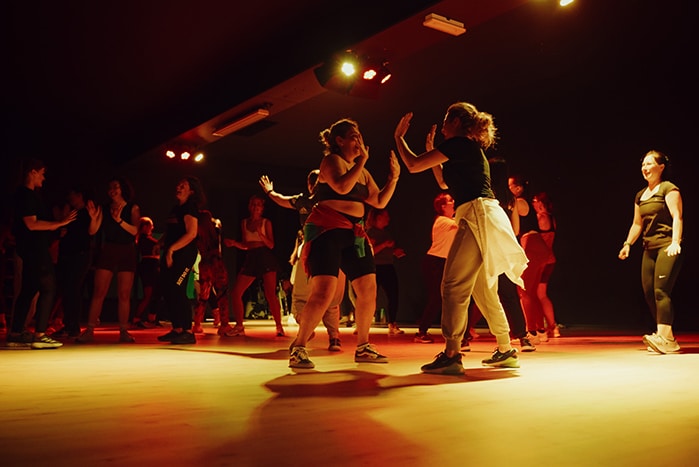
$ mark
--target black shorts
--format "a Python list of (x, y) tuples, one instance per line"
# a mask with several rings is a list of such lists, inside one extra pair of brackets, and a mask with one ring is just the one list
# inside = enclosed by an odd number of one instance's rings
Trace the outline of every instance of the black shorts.
[(244, 263), (239, 273), (243, 275), (259, 278), (262, 278), (265, 273), (272, 272), (279, 272), (280, 269), (279, 264), (272, 250), (266, 247), (258, 247), (246, 251), (246, 255)]
[(99, 269), (108, 270), (114, 273), (123, 272), (136, 272), (138, 263), (137, 251), (134, 243), (125, 244), (109, 243), (105, 243), (99, 252), (95, 265), (95, 269)]
[(353, 231), (348, 229), (333, 229), (323, 233), (311, 242), (308, 260), (308, 265), (310, 276), (328, 275), (337, 277), (341, 268), (350, 281), (365, 275), (375, 273), (376, 269), (372, 252), (369, 243), (365, 237), (360, 240), (364, 245), (364, 256), (360, 257), (355, 246), (355, 236)]

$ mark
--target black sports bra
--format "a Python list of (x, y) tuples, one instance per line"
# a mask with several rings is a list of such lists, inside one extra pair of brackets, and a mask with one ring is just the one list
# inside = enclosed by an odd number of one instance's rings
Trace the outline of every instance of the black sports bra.
[(363, 202), (368, 198), (369, 194), (367, 185), (356, 183), (353, 187), (351, 191), (343, 195), (337, 193), (326, 183), (322, 183), (318, 182), (313, 198), (317, 201), (330, 200), (341, 200)]

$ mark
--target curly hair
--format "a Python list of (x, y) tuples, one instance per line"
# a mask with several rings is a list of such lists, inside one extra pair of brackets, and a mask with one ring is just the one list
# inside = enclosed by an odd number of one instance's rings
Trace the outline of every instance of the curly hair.
[(336, 142), (336, 137), (345, 137), (350, 130), (358, 129), (358, 122), (345, 118), (334, 123), (330, 128), (322, 130), (320, 133), (319, 138), (324, 147), (323, 152), (324, 155), (335, 154), (340, 154), (340, 148)]
[(487, 149), (495, 145), (497, 137), (497, 129), (494, 123), (493, 116), (488, 113), (479, 111), (474, 105), (466, 102), (458, 102), (449, 106), (447, 113), (446, 120), (451, 120), (457, 117), (460, 121), (460, 128), (463, 133), (463, 135), (479, 143), (483, 149)]

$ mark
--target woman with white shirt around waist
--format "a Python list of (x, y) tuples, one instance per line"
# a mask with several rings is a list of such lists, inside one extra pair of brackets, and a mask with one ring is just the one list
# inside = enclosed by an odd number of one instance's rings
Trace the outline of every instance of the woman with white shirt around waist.
[(432, 362), (421, 367), (422, 372), (442, 374), (458, 374), (463, 372), (460, 349), (467, 322), (467, 310), (472, 295), (497, 341), (497, 347), (491, 357), (481, 361), (484, 365), (498, 367), (519, 367), (517, 352), (510, 343), (510, 330), (506, 316), (497, 294), (498, 275), (505, 272), (512, 281), (522, 284), (520, 277), (527, 264), (526, 256), (515, 238), (509, 218), (495, 197), (491, 187), (489, 166), (484, 150), (494, 145), (496, 132), (492, 115), (479, 111), (472, 103), (458, 102), (449, 106), (443, 121), (441, 132), (445, 140), (435, 147), (432, 139), (435, 127), (428, 134), (425, 152), (417, 156), (409, 147), (405, 139), (413, 114), (409, 113), (403, 116), (396, 127), (394, 136), (401, 158), (411, 174), (433, 169), (438, 180), (442, 179), (449, 188), (457, 206), (455, 218), (458, 228), (446, 260), (442, 285), (442, 333), (446, 341), (446, 347)]

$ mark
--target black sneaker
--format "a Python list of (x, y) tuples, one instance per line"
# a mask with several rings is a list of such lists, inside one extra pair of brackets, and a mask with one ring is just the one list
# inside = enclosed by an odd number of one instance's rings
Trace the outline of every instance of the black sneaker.
[(369, 343), (365, 343), (356, 347), (354, 360), (358, 363), (388, 363), (388, 357), (385, 356), (379, 353), (374, 345)]
[(292, 368), (311, 369), (315, 367), (314, 363), (309, 359), (308, 353), (306, 348), (302, 346), (295, 346), (290, 350), (289, 367)]
[(157, 340), (163, 342), (171, 342), (173, 338), (174, 338), (180, 334), (173, 330), (170, 330), (169, 332), (163, 335), (157, 337)]
[(523, 337), (519, 339), (519, 340), (521, 347), (521, 351), (524, 352), (531, 352), (536, 350), (536, 348), (527, 337)]
[(332, 352), (338, 352), (342, 350), (341, 347), (341, 342), (339, 338), (331, 338), (330, 337), (328, 350)]
[(462, 356), (460, 352), (449, 358), (445, 352), (441, 352), (436, 356), (434, 361), (421, 367), (421, 371), (425, 373), (438, 374), (461, 374), (465, 372), (462, 364)]
[(20, 333), (8, 333), (6, 337), (6, 346), (10, 348), (30, 348), (33, 341), (33, 334), (27, 331), (24, 331)]
[(426, 344), (433, 343), (434, 339), (427, 332), (423, 333), (419, 332), (415, 334), (414, 339), (413, 339), (415, 343), (422, 343)]
[(471, 348), (470, 347), (470, 340), (465, 338), (466, 339), (462, 339), (460, 347), (462, 353), (463, 352), (470, 352)]
[(45, 334), (38, 338), (35, 338), (31, 344), (31, 349), (48, 349), (59, 348), (64, 344), (55, 340)]
[(496, 367), (513, 368), (519, 368), (519, 361), (517, 355), (517, 350), (514, 348), (506, 352), (502, 353), (496, 348), (494, 352), (490, 358), (482, 360), (482, 364), (488, 366)]
[(181, 333), (179, 333), (171, 339), (170, 338), (170, 343), (175, 344), (195, 344), (196, 340), (195, 335), (190, 332), (184, 331)]

